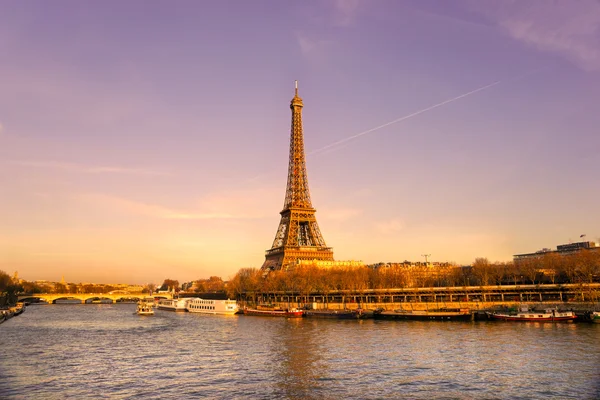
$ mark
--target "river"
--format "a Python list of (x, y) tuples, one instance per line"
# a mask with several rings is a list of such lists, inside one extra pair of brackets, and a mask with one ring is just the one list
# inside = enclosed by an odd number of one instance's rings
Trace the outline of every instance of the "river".
[(247, 399), (550, 399), (600, 399), (600, 324), (577, 323), (563, 324), (491, 322), (343, 321), (236, 316), (214, 316), (156, 310), (154, 317), (136, 316), (134, 304), (96, 305), (32, 305), (21, 315), (0, 324), (0, 398), (5, 399)]

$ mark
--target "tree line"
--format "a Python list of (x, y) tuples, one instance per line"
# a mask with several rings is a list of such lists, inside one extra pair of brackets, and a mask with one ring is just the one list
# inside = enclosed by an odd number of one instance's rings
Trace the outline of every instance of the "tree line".
[[(303, 295), (317, 293), (325, 295), (335, 291), (347, 291), (356, 292), (373, 289), (504, 285), (561, 283), (587, 283), (600, 282), (600, 251), (585, 249), (565, 256), (551, 251), (532, 258), (521, 259), (514, 262), (491, 262), (486, 258), (477, 258), (470, 266), (460, 266), (452, 264), (431, 265), (403, 263), (381, 263), (358, 267), (338, 267), (324, 268), (311, 265), (301, 265), (286, 271), (272, 271), (267, 274), (257, 268), (241, 268), (228, 283), (216, 275), (206, 279), (200, 279), (180, 285), (178, 280), (166, 279), (158, 288), (152, 284), (144, 285), (142, 293), (154, 292), (158, 289), (177, 292), (181, 290), (194, 293), (225, 292), (233, 299), (267, 293), (293, 293)], [(0, 306), (15, 303), (18, 293), (53, 293), (62, 294), (91, 293), (107, 293), (121, 288), (113, 285), (37, 282), (15, 281), (5, 272), (0, 269)]]
[(326, 295), (335, 291), (359, 292), (363, 290), (400, 288), (473, 286), (571, 283), (587, 283), (600, 282), (600, 251), (583, 250), (576, 253), (565, 256), (554, 253), (542, 253), (539, 257), (523, 259), (516, 262), (491, 262), (486, 258), (477, 258), (470, 266), (444, 265), (408, 265), (404, 263), (382, 263), (359, 267), (340, 267), (322, 268), (311, 265), (301, 265), (286, 271), (271, 271), (267, 273), (256, 268), (241, 268), (227, 284), (227, 293), (238, 298), (268, 293), (293, 293), (301, 295), (318, 294)]
[[(41, 294), (41, 293), (54, 294), (107, 293), (118, 290), (123, 290), (122, 285), (84, 283), (38, 282), (32, 282), (20, 279), (20, 283), (14, 282), (10, 276), (5, 272), (0, 269), (0, 294), (8, 291), (16, 293)], [(141, 290), (133, 293), (140, 293), (144, 294), (155, 293), (159, 291), (179, 292), (180, 290), (199, 293), (214, 292), (223, 292), (225, 289), (225, 283), (220, 277), (212, 276), (206, 279), (199, 279), (189, 282), (180, 285), (179, 281), (171, 278), (164, 279), (163, 283), (158, 286), (151, 283), (142, 286)]]

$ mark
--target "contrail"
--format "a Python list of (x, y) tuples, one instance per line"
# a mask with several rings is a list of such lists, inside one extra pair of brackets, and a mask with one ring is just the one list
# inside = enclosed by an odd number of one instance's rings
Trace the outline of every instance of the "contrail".
[[(321, 153), (327, 150), (332, 150), (344, 143), (352, 140), (356, 138), (378, 130), (385, 127), (405, 120), (447, 104), (495, 86), (503, 82), (508, 82), (521, 79), (527, 76), (548, 68), (544, 67), (524, 73), (515, 77), (499, 80), (455, 97), (436, 104), (420, 110), (386, 123), (370, 129), (337, 141), (305, 154), (308, 155), (312, 155)], [(263, 173), (255, 176), (246, 180), (247, 181), (252, 182), (267, 174)]]
[(337, 141), (315, 150), (307, 154), (310, 155), (317, 154), (332, 148), (361, 136), (371, 133), (385, 127), (405, 120), (434, 109), (455, 101), (497, 85), (503, 81), (499, 80), (458, 96), (428, 107), (410, 114), (386, 123), (381, 125)]

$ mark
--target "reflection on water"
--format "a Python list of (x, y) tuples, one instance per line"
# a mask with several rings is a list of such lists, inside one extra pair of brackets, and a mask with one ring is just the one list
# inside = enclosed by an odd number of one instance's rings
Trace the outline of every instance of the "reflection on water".
[(600, 324), (553, 324), (492, 322), (340, 321), (237, 316), (228, 317), (158, 311), (152, 318), (135, 315), (135, 304), (30, 306), (24, 314), (0, 325), (0, 398), (30, 399), (105, 398), (127, 399), (168, 397), (174, 399), (204, 398), (377, 399), (384, 398), (449, 399), (556, 398), (592, 399), (600, 396)]

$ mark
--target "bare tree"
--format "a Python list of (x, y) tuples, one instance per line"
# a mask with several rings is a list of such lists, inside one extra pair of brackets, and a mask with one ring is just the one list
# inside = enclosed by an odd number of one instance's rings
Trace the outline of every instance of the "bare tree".
[(577, 266), (577, 274), (580, 278), (581, 282), (589, 283), (593, 283), (595, 277), (600, 271), (600, 257), (598, 252), (585, 249), (586, 250), (582, 250), (571, 256), (573, 260)]
[(535, 285), (539, 275), (540, 263), (539, 259), (535, 258), (529, 258), (531, 259), (526, 259), (519, 262), (519, 266), (522, 273), (525, 277)]
[(491, 266), (487, 258), (476, 258), (472, 266), (472, 273), (477, 279), (480, 285), (484, 286), (488, 286), (492, 277)]
[(561, 256), (553, 252), (548, 252), (550, 253), (546, 253), (541, 257), (540, 262), (544, 276), (548, 277), (551, 283), (555, 283), (557, 278), (560, 274), (561, 269), (561, 265), (563, 261)]

